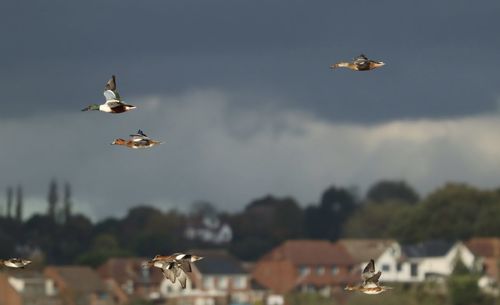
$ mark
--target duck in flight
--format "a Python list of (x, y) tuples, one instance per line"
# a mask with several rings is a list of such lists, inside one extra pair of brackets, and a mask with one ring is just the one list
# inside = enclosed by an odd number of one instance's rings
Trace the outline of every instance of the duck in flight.
[(350, 62), (339, 62), (330, 66), (331, 69), (341, 68), (341, 67), (350, 69), (356, 71), (366, 71), (375, 69), (381, 67), (385, 65), (385, 63), (381, 61), (377, 61), (369, 59), (363, 54), (361, 54), (352, 61)]
[(23, 268), (32, 262), (30, 260), (18, 258), (9, 258), (11, 259), (4, 260), (0, 260), (0, 264), (10, 268)]
[(187, 280), (187, 273), (192, 272), (192, 268), (191, 263), (202, 259), (203, 257), (198, 256), (189, 254), (179, 253), (174, 253), (174, 254), (167, 256), (156, 255), (153, 259), (143, 264), (145, 268), (155, 267), (161, 269), (164, 277), (168, 279), (174, 284), (178, 280), (182, 288), (185, 289)]
[(108, 113), (121, 113), (129, 111), (136, 108), (135, 106), (123, 103), (117, 90), (116, 89), (116, 78), (113, 74), (112, 77), (107, 83), (105, 87), (104, 93), (103, 93), (106, 99), (105, 103), (100, 105), (94, 104), (90, 105), (82, 110), (83, 111), (95, 110)]
[(372, 258), (362, 272), (361, 277), (363, 281), (361, 285), (355, 286), (349, 285), (345, 287), (345, 290), (350, 291), (358, 291), (362, 292), (366, 294), (379, 294), (385, 291), (392, 289), (392, 287), (384, 286), (380, 285), (379, 280), (382, 273), (381, 271), (375, 272), (375, 264)]
[(121, 138), (116, 139), (110, 144), (114, 145), (118, 145), (125, 146), (129, 148), (137, 149), (142, 148), (149, 148), (163, 143), (163, 142), (155, 140), (152, 139), (145, 134), (142, 130), (137, 130), (139, 131), (135, 134), (130, 134), (130, 139), (126, 140)]

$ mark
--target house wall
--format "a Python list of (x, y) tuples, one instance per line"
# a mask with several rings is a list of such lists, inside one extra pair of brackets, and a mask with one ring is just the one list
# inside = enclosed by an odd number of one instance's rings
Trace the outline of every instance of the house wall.
[(3, 274), (0, 274), (0, 305), (22, 305), (22, 298), (20, 294), (12, 287), (8, 280), (7, 276)]
[[(437, 257), (430, 257), (414, 258), (403, 260), (400, 246), (395, 244), (388, 248), (376, 261), (376, 265), (377, 269), (382, 271), (381, 282), (420, 282), (425, 280), (426, 275), (435, 274), (446, 276), (450, 275), (453, 271), (457, 258), (461, 260), (465, 266), (472, 269), (474, 266), (474, 255), (461, 243), (456, 243), (445, 256)], [(412, 264), (417, 265), (417, 272), (416, 276), (411, 274)], [(398, 272), (397, 267), (399, 261), (401, 269)], [(362, 268), (367, 264), (364, 262)]]

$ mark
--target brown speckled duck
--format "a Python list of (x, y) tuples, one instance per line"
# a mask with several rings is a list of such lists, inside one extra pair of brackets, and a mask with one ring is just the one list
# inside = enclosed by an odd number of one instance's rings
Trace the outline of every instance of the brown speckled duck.
[(381, 271), (375, 272), (375, 266), (374, 261), (372, 258), (367, 265), (363, 270), (361, 277), (363, 281), (361, 285), (355, 286), (349, 285), (345, 287), (345, 290), (350, 291), (359, 291), (366, 294), (379, 294), (385, 291), (392, 289), (392, 287), (384, 286), (379, 285), (379, 279), (382, 273)]
[(157, 255), (150, 261), (144, 263), (143, 267), (155, 267), (161, 269), (163, 274), (165, 278), (169, 279), (173, 284), (178, 280), (182, 288), (186, 288), (186, 284), (187, 278), (186, 272), (192, 272), (191, 263), (200, 260), (204, 257), (189, 254), (179, 253), (175, 253), (167, 256)]
[(11, 259), (4, 260), (0, 260), (0, 263), (5, 266), (11, 268), (26, 268), (24, 267), (31, 263), (31, 260), (24, 259), (18, 258), (9, 258)]
[(115, 145), (120, 145), (125, 146), (129, 148), (135, 149), (144, 148), (149, 148), (163, 143), (163, 142), (151, 139), (141, 130), (137, 130), (139, 131), (135, 134), (130, 135), (130, 139), (126, 140), (121, 138), (116, 139), (110, 144)]
[(341, 67), (350, 69), (356, 71), (366, 71), (375, 69), (381, 67), (385, 65), (385, 63), (381, 61), (377, 61), (369, 59), (363, 54), (362, 54), (357, 57), (351, 62), (339, 62), (330, 66), (331, 69), (341, 68)]

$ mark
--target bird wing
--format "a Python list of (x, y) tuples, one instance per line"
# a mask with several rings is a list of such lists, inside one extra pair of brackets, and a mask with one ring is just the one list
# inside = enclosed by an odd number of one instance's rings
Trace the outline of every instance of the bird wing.
[(184, 259), (179, 262), (180, 268), (181, 269), (185, 272), (192, 272), (191, 264), (190, 264), (189, 260), (185, 259)]
[(106, 100), (120, 100), (120, 97), (118, 92), (116, 89), (116, 80), (115, 75), (112, 75), (112, 78), (106, 83), (105, 88), (104, 95), (106, 98)]
[(165, 278), (169, 279), (172, 283), (175, 283), (176, 278), (175, 275), (172, 270), (164, 269), (162, 269), (162, 272)]
[(364, 54), (360, 54), (360, 55), (353, 59), (356, 60), (368, 60), (368, 59)]
[(182, 288), (184, 289), (186, 288), (187, 276), (185, 272), (182, 269), (178, 268), (177, 269), (177, 277), (180, 283)]
[(379, 279), (381, 275), (381, 272), (380, 271), (378, 272), (374, 275), (371, 277), (367, 279), (366, 280), (366, 284), (370, 283), (374, 283), (374, 284), (378, 285)]
[(368, 264), (367, 264), (363, 270), (363, 274), (366, 273), (375, 273), (375, 263), (373, 259), (371, 259)]
[(115, 99), (111, 100), (107, 100), (106, 102), (106, 105), (108, 105), (108, 107), (112, 109), (118, 107), (122, 106), (122, 103)]
[(149, 139), (147, 140), (151, 139), (143, 132), (141, 131), (143, 130), (137, 130), (139, 131), (135, 134), (131, 134), (130, 137), (132, 137), (134, 141), (139, 141), (145, 139)]

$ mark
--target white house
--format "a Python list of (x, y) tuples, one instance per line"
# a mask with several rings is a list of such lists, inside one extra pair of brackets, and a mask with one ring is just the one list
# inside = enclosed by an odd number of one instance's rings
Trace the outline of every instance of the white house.
[(408, 245), (401, 245), (395, 242), (382, 253), (379, 257), (375, 259), (376, 268), (382, 271), (381, 281), (388, 282), (421, 282), (427, 279), (435, 279), (449, 276), (453, 271), (458, 260), (461, 260), (464, 265), (468, 268), (473, 269), (475, 265), (474, 262), (475, 258), (471, 251), (460, 242), (454, 242), (436, 240)]

